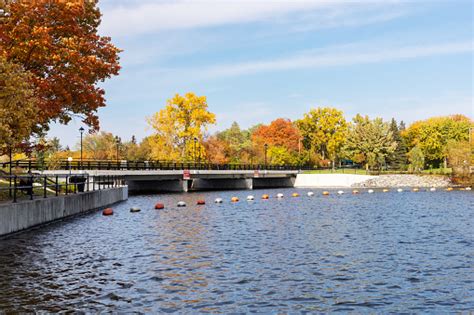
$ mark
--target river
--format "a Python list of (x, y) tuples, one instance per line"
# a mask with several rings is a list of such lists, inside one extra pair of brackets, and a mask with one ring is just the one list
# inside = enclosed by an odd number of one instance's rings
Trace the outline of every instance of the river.
[[(274, 189), (270, 190), (212, 192), (133, 196), (127, 201), (114, 205), (115, 215), (107, 217), (95, 212), (61, 221), (0, 240), (0, 311), (33, 312), (96, 311), (160, 313), (167, 312), (193, 313), (202, 312), (220, 313), (247, 312), (275, 313), (286, 312), (412, 312), (438, 313), (474, 310), (474, 194), (468, 191), (406, 192), (383, 192), (337, 195), (334, 190), (326, 197), (317, 189), (313, 197), (308, 197), (305, 189)], [(165, 210), (153, 210), (157, 201), (166, 204)], [(134, 214), (128, 210), (133, 206), (139, 206), (143, 211)], [(181, 199), (189, 205), (184, 208), (175, 207)], [(206, 199), (206, 205), (195, 206), (197, 199)], [(259, 199), (264, 192), (270, 195), (269, 201)], [(241, 198), (237, 203), (230, 203), (232, 195)], [(212, 202), (218, 197), (224, 198), (222, 205)], [(280, 200), (273, 198), (278, 192), (286, 196)], [(254, 201), (245, 201), (248, 194), (256, 196)], [(290, 197), (297, 190), (301, 197)]]

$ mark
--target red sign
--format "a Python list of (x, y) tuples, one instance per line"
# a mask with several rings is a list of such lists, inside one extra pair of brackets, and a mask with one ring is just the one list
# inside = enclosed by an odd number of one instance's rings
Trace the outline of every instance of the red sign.
[(183, 179), (185, 180), (189, 180), (191, 178), (190, 173), (190, 171), (188, 170), (184, 170), (183, 173)]
[(254, 170), (254, 177), (259, 177), (259, 171), (258, 170)]

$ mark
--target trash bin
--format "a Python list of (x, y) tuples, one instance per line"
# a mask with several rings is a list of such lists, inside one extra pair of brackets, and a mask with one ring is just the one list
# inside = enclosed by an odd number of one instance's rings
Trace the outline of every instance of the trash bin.
[(77, 192), (83, 192), (85, 191), (85, 187), (86, 177), (84, 176), (72, 176), (69, 178), (69, 182), (72, 183), (76, 184), (77, 190)]

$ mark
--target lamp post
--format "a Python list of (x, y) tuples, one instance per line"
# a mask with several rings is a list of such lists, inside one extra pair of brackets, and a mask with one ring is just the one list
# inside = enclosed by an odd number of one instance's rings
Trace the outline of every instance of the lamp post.
[(116, 158), (118, 162), (119, 160), (119, 151), (120, 139), (117, 135), (115, 138), (116, 144)]
[(196, 146), (198, 139), (197, 137), (194, 137), (194, 143), (193, 156), (194, 164), (196, 164)]
[(79, 128), (80, 136), (80, 167), (82, 171), (83, 159), (83, 133), (85, 129), (82, 127)]
[(264, 145), (264, 164), (266, 170), (267, 168), (267, 153), (268, 145), (266, 142)]
[(70, 176), (72, 172), (71, 170), (72, 164), (71, 166), (73, 159), (72, 157), (68, 157), (67, 159), (69, 166), (69, 174)]

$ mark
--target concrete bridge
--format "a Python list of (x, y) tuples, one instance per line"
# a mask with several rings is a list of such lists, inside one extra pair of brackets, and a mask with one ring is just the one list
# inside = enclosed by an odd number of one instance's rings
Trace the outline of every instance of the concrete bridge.
[(46, 170), (44, 171), (34, 171), (34, 173), (46, 175), (53, 175), (69, 173), (74, 175), (87, 174), (94, 180), (114, 175), (122, 177), (128, 187), (130, 193), (180, 192), (207, 190), (253, 189), (264, 188), (293, 187), (299, 170), (69, 170)]

